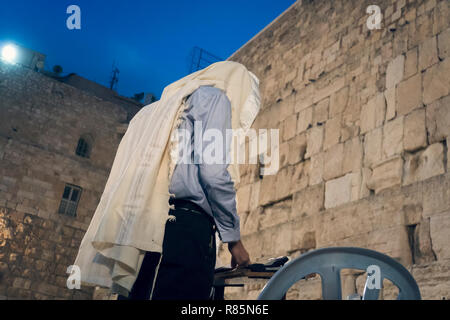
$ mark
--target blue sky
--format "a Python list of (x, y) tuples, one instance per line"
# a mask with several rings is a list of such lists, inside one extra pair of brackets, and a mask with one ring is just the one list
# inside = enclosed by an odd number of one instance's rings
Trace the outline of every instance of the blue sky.
[[(199, 46), (221, 58), (226, 59), (292, 4), (296, 0), (205, 0), (179, 1), (133, 0), (126, 1), (112, 0), (108, 1), (92, 0), (20, 0), (4, 1), (0, 5), (0, 42), (4, 43), (9, 41), (43, 53), (47, 55), (46, 69), (50, 69), (57, 64), (62, 66), (65, 73), (73, 72), (107, 86), (114, 59), (120, 71), (118, 90), (121, 95), (130, 96), (139, 92), (153, 92), (159, 98), (165, 86), (189, 73), (189, 55), (194, 46)], [(81, 8), (81, 30), (70, 30), (66, 28), (67, 7), (74, 4)]]

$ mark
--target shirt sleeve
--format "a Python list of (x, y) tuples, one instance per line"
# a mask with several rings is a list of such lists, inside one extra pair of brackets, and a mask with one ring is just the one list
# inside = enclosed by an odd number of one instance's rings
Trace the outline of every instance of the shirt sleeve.
[(230, 150), (230, 140), (225, 138), (227, 129), (231, 129), (231, 104), (227, 96), (222, 90), (212, 87), (202, 87), (194, 93), (192, 102), (195, 106), (196, 112), (193, 120), (197, 121), (201, 121), (202, 132), (203, 136), (201, 149), (202, 151), (202, 157), (198, 164), (199, 170), (199, 179), (211, 208), (219, 233), (220, 238), (224, 242), (232, 242), (240, 240), (240, 220), (236, 208), (236, 194), (233, 183), (227, 169), (228, 165), (226, 160)]

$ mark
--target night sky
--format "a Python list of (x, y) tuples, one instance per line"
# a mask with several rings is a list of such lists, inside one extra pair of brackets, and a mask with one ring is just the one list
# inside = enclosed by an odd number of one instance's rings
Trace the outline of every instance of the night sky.
[[(160, 0), (109, 1), (89, 0), (15, 0), (11, 1), (1, 0), (0, 5), (0, 46), (8, 42), (12, 42), (47, 55), (46, 69), (51, 70), (54, 65), (62, 65), (65, 74), (73, 72), (107, 86), (114, 59), (120, 70), (118, 92), (129, 97), (138, 92), (152, 92), (159, 98), (165, 86), (189, 73), (190, 60), (189, 56), (194, 46), (198, 46), (225, 60), (291, 5), (296, 0), (218, 0), (202, 1)], [(81, 30), (68, 30), (65, 22), (69, 16), (66, 12), (67, 7), (74, 4), (81, 8)]]

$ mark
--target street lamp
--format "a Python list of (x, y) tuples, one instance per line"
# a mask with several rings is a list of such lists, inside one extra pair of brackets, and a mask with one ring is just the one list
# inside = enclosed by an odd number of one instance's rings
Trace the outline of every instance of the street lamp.
[(17, 49), (14, 45), (8, 44), (2, 48), (1, 55), (2, 59), (3, 59), (8, 62), (13, 63), (14, 63), (17, 57)]

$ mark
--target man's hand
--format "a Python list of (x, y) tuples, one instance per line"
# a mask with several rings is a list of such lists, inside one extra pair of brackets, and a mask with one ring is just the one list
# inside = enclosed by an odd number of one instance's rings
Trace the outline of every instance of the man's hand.
[(231, 266), (232, 268), (239, 267), (244, 267), (250, 264), (250, 258), (248, 253), (244, 247), (241, 241), (242, 240), (240, 240), (236, 242), (232, 242), (228, 243), (228, 248), (232, 256), (231, 262)]

